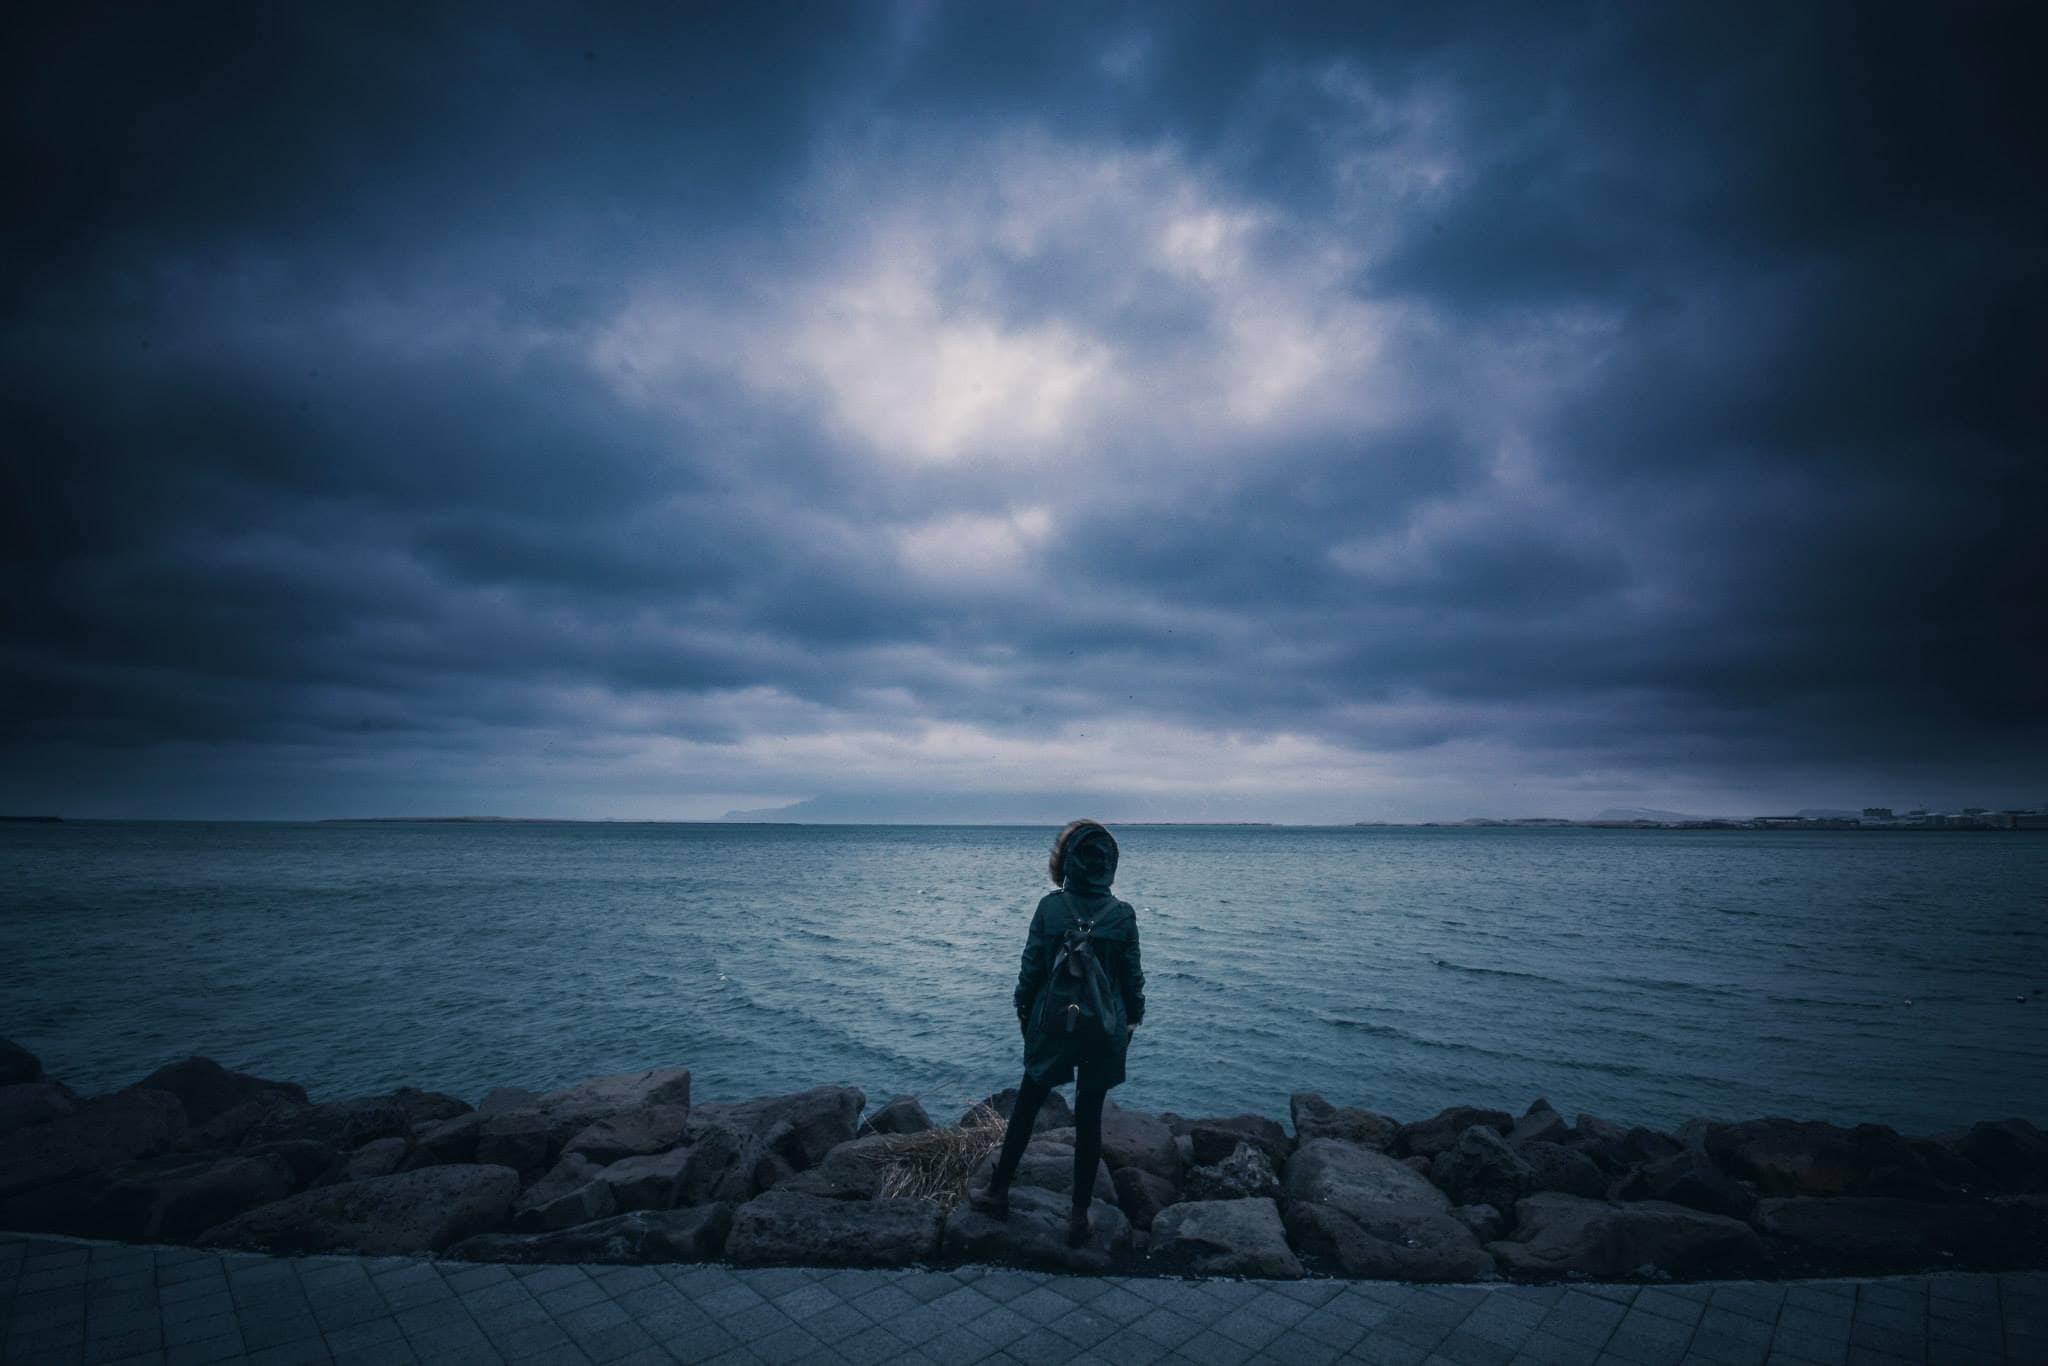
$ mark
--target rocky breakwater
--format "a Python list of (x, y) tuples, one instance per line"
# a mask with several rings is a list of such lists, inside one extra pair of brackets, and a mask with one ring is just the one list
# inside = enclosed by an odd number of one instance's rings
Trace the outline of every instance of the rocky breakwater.
[(1084, 1272), (1114, 1269), (1287, 1278), (1318, 1273), (1411, 1280), (1752, 1276), (2048, 1264), (2048, 1136), (2024, 1121), (2002, 1119), (1936, 1138), (1790, 1119), (1687, 1123), (1674, 1134), (1559, 1113), (1541, 1100), (1520, 1115), (1461, 1106), (1412, 1123), (1304, 1093), (1292, 1097), (1289, 1127), (1263, 1116), (1186, 1117), (1107, 1107), (1102, 1160), (1091, 1184), (1092, 1240), (1070, 1249), (1063, 1238), (1074, 1178), (1072, 1117), (1057, 1103), (1042, 1110), (1002, 1222), (972, 1212), (961, 1195), (995, 1158), (1012, 1094), (999, 1093), (950, 1124), (936, 1124), (912, 1096), (869, 1109), (859, 1089), (837, 1086), (731, 1102), (695, 1101), (687, 1069), (666, 1066), (593, 1079), (555, 1091), (498, 1089), (476, 1103), (405, 1087), (384, 1095), (315, 1103), (303, 1088), (188, 1057), (111, 1094), (80, 1098), (19, 1047), (0, 1041), (0, 1229), (279, 1251), (423, 1252), (494, 1261), (646, 1262), (722, 1258), (742, 1264), (889, 1265), (967, 1260)]

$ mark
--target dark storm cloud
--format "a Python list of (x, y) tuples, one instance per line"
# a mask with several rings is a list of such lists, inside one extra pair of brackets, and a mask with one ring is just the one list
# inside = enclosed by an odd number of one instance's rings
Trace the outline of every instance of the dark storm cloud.
[(1767, 804), (1896, 797), (2038, 801), (2048, 654), (2039, 629), (2042, 410), (2031, 379), (2044, 319), (2041, 111), (2021, 68), (2040, 22), (2027, 11), (1356, 11), (1135, 6), (1111, 12), (958, 5), (587, 16), (578, 11), (77, 10), (43, 17), (12, 52), (6, 150), (23, 171), (0, 279), (7, 305), (4, 800), (23, 807), (168, 814), (479, 808), (692, 814), (814, 794), (941, 792), (1096, 794), (1147, 815), (1218, 814), (1217, 772), (1236, 768), (1243, 815), (1462, 814), (1506, 781), (1569, 806), (1637, 790)]

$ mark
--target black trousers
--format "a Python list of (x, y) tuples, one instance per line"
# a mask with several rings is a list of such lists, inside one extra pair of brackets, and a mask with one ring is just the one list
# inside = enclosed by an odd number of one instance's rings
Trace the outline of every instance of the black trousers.
[[(1091, 1203), (1101, 1153), (1103, 1108), (1108, 1088), (1089, 1085), (1088, 1069), (1083, 1068), (1078, 1081), (1074, 1108), (1076, 1121), (1073, 1209), (1085, 1212)], [(1022, 1081), (1008, 1123), (1005, 1139), (991, 1183), (992, 1189), (1007, 1190), (1031, 1136), (1036, 1115), (1053, 1087), (1036, 1081), (1027, 1073)]]

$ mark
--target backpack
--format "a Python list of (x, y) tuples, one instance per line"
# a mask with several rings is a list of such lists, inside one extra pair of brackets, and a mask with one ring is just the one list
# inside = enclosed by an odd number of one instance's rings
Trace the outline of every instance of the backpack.
[(1123, 1001), (1098, 957), (1092, 939), (1094, 922), (1077, 915), (1056, 953), (1046, 985), (1037, 1004), (1036, 1032), (1042, 1037), (1069, 1040), (1086, 1046), (1115, 1042), (1124, 1029)]

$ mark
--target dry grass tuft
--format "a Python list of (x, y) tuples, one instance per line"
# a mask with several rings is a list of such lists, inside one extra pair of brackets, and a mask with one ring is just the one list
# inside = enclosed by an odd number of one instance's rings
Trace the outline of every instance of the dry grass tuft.
[(916, 1198), (933, 1200), (949, 1211), (964, 1201), (969, 1178), (983, 1159), (1002, 1144), (1007, 1128), (1006, 1120), (984, 1104), (970, 1112), (959, 1127), (936, 1128), (918, 1134), (895, 1136), (884, 1146), (886, 1169), (879, 1192), (880, 1198)]

